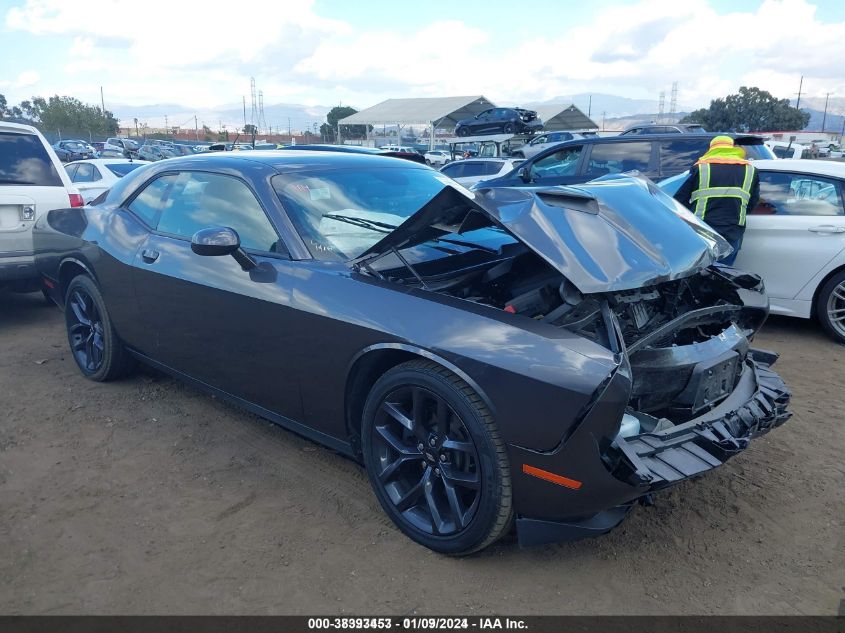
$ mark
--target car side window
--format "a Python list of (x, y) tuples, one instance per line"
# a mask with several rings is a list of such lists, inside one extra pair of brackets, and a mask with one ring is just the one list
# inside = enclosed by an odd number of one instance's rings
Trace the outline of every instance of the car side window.
[(101, 173), (97, 167), (92, 165), (92, 182), (96, 182), (102, 180), (102, 175)]
[(845, 215), (841, 192), (841, 184), (837, 181), (816, 175), (798, 174), (782, 172), (760, 172), (760, 200), (756, 208), (750, 211), (756, 215), (836, 216)]
[(88, 163), (80, 163), (76, 171), (72, 181), (76, 183), (82, 183), (93, 182), (93, 166)]
[(70, 164), (72, 165), (67, 165), (66, 164), (65, 169), (68, 174), (68, 175), (71, 180), (71, 182), (75, 182), (74, 178), (78, 165), (76, 164)]
[(659, 143), (661, 176), (666, 177), (674, 176), (693, 167), (694, 163), (709, 149), (709, 140), (680, 140), (663, 141)]
[(576, 146), (561, 149), (534, 162), (531, 167), (531, 175), (532, 179), (539, 179), (566, 176), (575, 176), (582, 150), (582, 146)]
[(631, 171), (648, 172), (652, 146), (651, 142), (641, 142), (596, 144), (592, 146), (586, 172), (587, 176), (594, 177)]
[(454, 179), (462, 176), (463, 174), (464, 163), (457, 161), (458, 162), (453, 162), (447, 165), (439, 171), (447, 176)]
[(181, 172), (168, 195), (157, 226), (158, 231), (190, 239), (199, 230), (214, 226), (227, 226), (238, 232), (244, 248), (274, 253), (279, 237), (252, 191), (241, 181), (234, 177), (200, 172)]
[(155, 228), (157, 224), (159, 214), (162, 208), (166, 194), (175, 181), (176, 176), (171, 174), (159, 177), (147, 185), (126, 207), (151, 227)]

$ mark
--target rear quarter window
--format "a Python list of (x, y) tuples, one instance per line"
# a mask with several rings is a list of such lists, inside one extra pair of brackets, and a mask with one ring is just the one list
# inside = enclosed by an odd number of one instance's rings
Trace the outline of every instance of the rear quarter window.
[(39, 137), (32, 134), (24, 134), (0, 132), (0, 185), (17, 185), (62, 187), (63, 183), (51, 159)]
[(709, 148), (709, 139), (677, 139), (679, 140), (664, 141), (660, 142), (660, 166), (661, 176), (665, 178), (679, 174), (690, 169), (694, 164)]

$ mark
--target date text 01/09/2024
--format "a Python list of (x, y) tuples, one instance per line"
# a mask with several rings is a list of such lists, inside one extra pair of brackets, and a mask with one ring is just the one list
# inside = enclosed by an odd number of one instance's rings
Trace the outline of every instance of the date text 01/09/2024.
[(402, 618), (380, 617), (340, 617), (338, 618), (309, 618), (307, 627), (311, 630), (331, 629), (338, 630), (388, 630), (392, 629), (407, 630), (426, 630), (430, 631), (475, 629), (482, 630), (518, 630), (528, 628), (524, 620), (512, 618), (486, 617), (471, 618), (423, 617), (406, 617)]

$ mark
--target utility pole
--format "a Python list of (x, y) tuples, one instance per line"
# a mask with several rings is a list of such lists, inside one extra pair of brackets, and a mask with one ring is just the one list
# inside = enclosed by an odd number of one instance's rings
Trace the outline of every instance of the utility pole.
[(605, 131), (605, 127), (606, 111), (603, 111), (602, 114), (602, 131)]
[(104, 87), (100, 86), (101, 96), (101, 106), (103, 115), (105, 116), (104, 98), (103, 93), (103, 88)]
[(244, 132), (246, 129), (246, 111), (245, 96), (243, 96), (243, 118)]
[(826, 93), (826, 97), (824, 111), (822, 124), (821, 128), (821, 132), (824, 133), (826, 121), (826, 117), (827, 113), (829, 97), (830, 93)]
[(290, 117), (287, 118), (288, 122), (288, 134), (290, 138), (292, 136), (291, 132), (291, 128)]
[(841, 128), (839, 140), (840, 146), (843, 142), (843, 138), (845, 138), (845, 117), (843, 117), (842, 130)]
[(591, 114), (591, 109), (592, 95), (589, 95), (588, 108), (588, 118), (590, 118)]
[(797, 94), (797, 96), (796, 109), (800, 109), (800, 101), (802, 92), (803, 80), (803, 75), (801, 75), (799, 85), (799, 90)]
[(166, 115), (164, 116), (165, 120), (165, 139), (168, 135), (169, 126), (168, 123), (168, 116)]
[(197, 116), (196, 115), (194, 116), (195, 122), (195, 130), (196, 140), (199, 141), (198, 126)]

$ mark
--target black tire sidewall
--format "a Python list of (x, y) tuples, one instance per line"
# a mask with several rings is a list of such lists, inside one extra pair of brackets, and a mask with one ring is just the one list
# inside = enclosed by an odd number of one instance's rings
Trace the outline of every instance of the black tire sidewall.
[[(423, 369), (399, 367), (390, 371), (377, 381), (369, 395), (363, 412), (362, 443), (365, 466), (375, 494), (386, 513), (402, 532), (418, 543), (440, 553), (458, 555), (473, 552), (487, 538), (497, 519), (502, 493), (502, 475), (496, 461), (496, 448), (481, 418), (478, 409), (446, 379), (440, 375)], [(475, 444), (481, 470), (481, 494), (475, 515), (467, 528), (455, 535), (442, 537), (423, 532), (407, 522), (395, 508), (379, 482), (372, 464), (372, 435), (375, 416), (384, 398), (397, 388), (409, 385), (419, 386), (435, 393), (446, 400), (463, 422), (470, 434)]]
[(840, 334), (836, 330), (830, 321), (827, 312), (827, 306), (828, 300), (835, 288), (845, 280), (845, 269), (832, 276), (822, 287), (817, 297), (815, 307), (817, 320), (828, 335), (841, 344), (845, 344), (845, 338)]
[(119, 346), (121, 345), (114, 331), (110, 317), (101, 294), (94, 281), (86, 275), (76, 276), (69, 284), (65, 297), (65, 314), (68, 343), (72, 346), (69, 329), (67, 325), (67, 312), (71, 309), (69, 305), (69, 299), (72, 293), (78, 289), (83, 290), (95, 304), (102, 320), (103, 328), (103, 361), (100, 367), (94, 372), (90, 372), (79, 364), (71, 351), (72, 356), (79, 369), (84, 376), (93, 381), (102, 382), (118, 376), (121, 359)]

